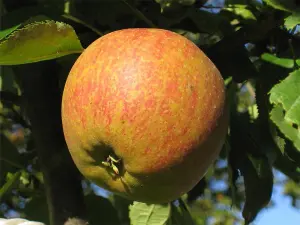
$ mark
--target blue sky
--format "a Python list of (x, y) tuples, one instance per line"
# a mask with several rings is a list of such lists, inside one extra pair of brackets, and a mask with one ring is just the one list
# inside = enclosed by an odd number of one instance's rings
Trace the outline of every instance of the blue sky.
[[(275, 179), (274, 180), (274, 184), (272, 196), (272, 200), (274, 204), (273, 206), (262, 210), (258, 215), (254, 222), (251, 224), (256, 225), (300, 225), (300, 209), (297, 209), (291, 206), (291, 198), (285, 195), (284, 194), (284, 185), (283, 187), (284, 181), (288, 178), (278, 170), (273, 170)], [(214, 180), (210, 187), (214, 190), (222, 190), (227, 189), (227, 183), (223, 180)], [(228, 166), (226, 160), (219, 160), (216, 166), (220, 168)], [(241, 219), (242, 217), (241, 212), (238, 212)]]
[(275, 185), (273, 192), (272, 198), (275, 203), (275, 206), (268, 209), (263, 210), (258, 216), (254, 223), (252, 224), (257, 225), (299, 225), (300, 223), (300, 209), (297, 209), (291, 206), (291, 199), (283, 194), (283, 187), (280, 185)]

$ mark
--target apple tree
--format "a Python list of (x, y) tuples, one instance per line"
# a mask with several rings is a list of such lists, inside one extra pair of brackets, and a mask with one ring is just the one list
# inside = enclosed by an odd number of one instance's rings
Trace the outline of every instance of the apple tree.
[[(142, 225), (163, 224), (167, 225), (246, 224), (254, 223), (258, 214), (275, 205), (271, 198), (275, 186), (283, 186), (284, 194), (292, 198), (292, 207), (300, 208), (300, 76), (299, 1), (290, 0), (99, 0), (2, 0), (0, 4), (0, 132), (0, 218), (18, 217), (51, 225), (99, 224), (112, 225), (123, 224)], [(65, 82), (72, 66), (84, 49), (101, 36), (120, 29), (141, 27), (148, 28), (160, 28), (173, 31), (185, 37), (197, 45), (207, 55), (220, 71), (225, 82), (230, 111), (230, 123), (225, 143), (217, 160), (211, 165), (206, 174), (194, 188), (176, 200), (167, 204), (147, 204), (126, 199), (96, 186), (79, 172), (70, 155), (64, 137), (61, 119), (61, 103)]]

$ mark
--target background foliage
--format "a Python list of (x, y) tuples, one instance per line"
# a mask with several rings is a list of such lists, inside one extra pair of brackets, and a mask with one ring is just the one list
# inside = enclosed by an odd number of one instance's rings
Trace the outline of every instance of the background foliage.
[[(1, 93), (0, 116), (1, 131), (0, 180), (0, 217), (11, 217), (18, 216), (51, 224), (64, 224), (68, 218), (75, 217), (88, 221), (92, 224), (145, 224), (192, 225), (219, 224), (232, 225), (252, 222), (262, 209), (274, 206), (270, 200), (274, 184), (284, 185), (284, 195), (291, 196), (293, 207), (300, 207), (300, 70), (300, 38), (298, 24), (300, 24), (299, 1), (293, 0), (137, 0), (5, 0), (0, 2), (1, 16), (0, 45), (0, 89)], [(230, 132), (219, 158), (211, 167), (204, 178), (189, 192), (177, 201), (166, 205), (148, 205), (136, 202), (132, 202), (98, 188), (93, 184), (81, 177), (71, 161), (63, 139), (60, 117), (60, 103), (64, 82), (72, 65), (81, 52), (93, 41), (106, 33), (129, 27), (154, 27), (168, 29), (183, 35), (195, 43), (207, 54), (220, 70), (226, 83), (231, 112)], [(284, 179), (278, 179), (278, 172), (285, 174)]]

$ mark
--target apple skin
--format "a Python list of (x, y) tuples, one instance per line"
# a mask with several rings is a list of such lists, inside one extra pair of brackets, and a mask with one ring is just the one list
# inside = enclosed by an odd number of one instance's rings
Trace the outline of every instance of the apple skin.
[[(226, 108), (224, 82), (218, 70), (205, 54), (193, 43), (184, 37), (171, 31), (161, 29), (131, 28), (112, 32), (98, 39), (85, 49), (73, 66), (70, 72), (65, 85), (62, 102), (62, 117), (63, 129), (67, 146), (76, 165), (84, 176), (99, 186), (110, 191), (132, 200), (148, 203), (166, 203), (176, 199), (193, 188), (205, 174), (208, 168), (218, 156), (224, 142), (228, 127), (228, 114)], [(101, 164), (110, 155), (121, 160), (117, 165), (120, 174), (115, 173), (111, 168)]]

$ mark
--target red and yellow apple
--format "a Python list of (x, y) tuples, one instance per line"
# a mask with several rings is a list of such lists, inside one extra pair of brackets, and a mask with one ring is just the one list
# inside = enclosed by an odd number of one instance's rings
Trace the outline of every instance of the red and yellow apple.
[(224, 82), (218, 70), (206, 55), (195, 45), (183, 36), (167, 30), (157, 29), (136, 28), (116, 31), (108, 34), (94, 41), (79, 57), (71, 69), (64, 88), (62, 103), (62, 115), (63, 129), (67, 146), (76, 165), (85, 177), (101, 187), (130, 199), (148, 203), (165, 203), (174, 200), (194, 187), (205, 174), (212, 162), (217, 158), (227, 133), (228, 117), (225, 107), (225, 91)]

